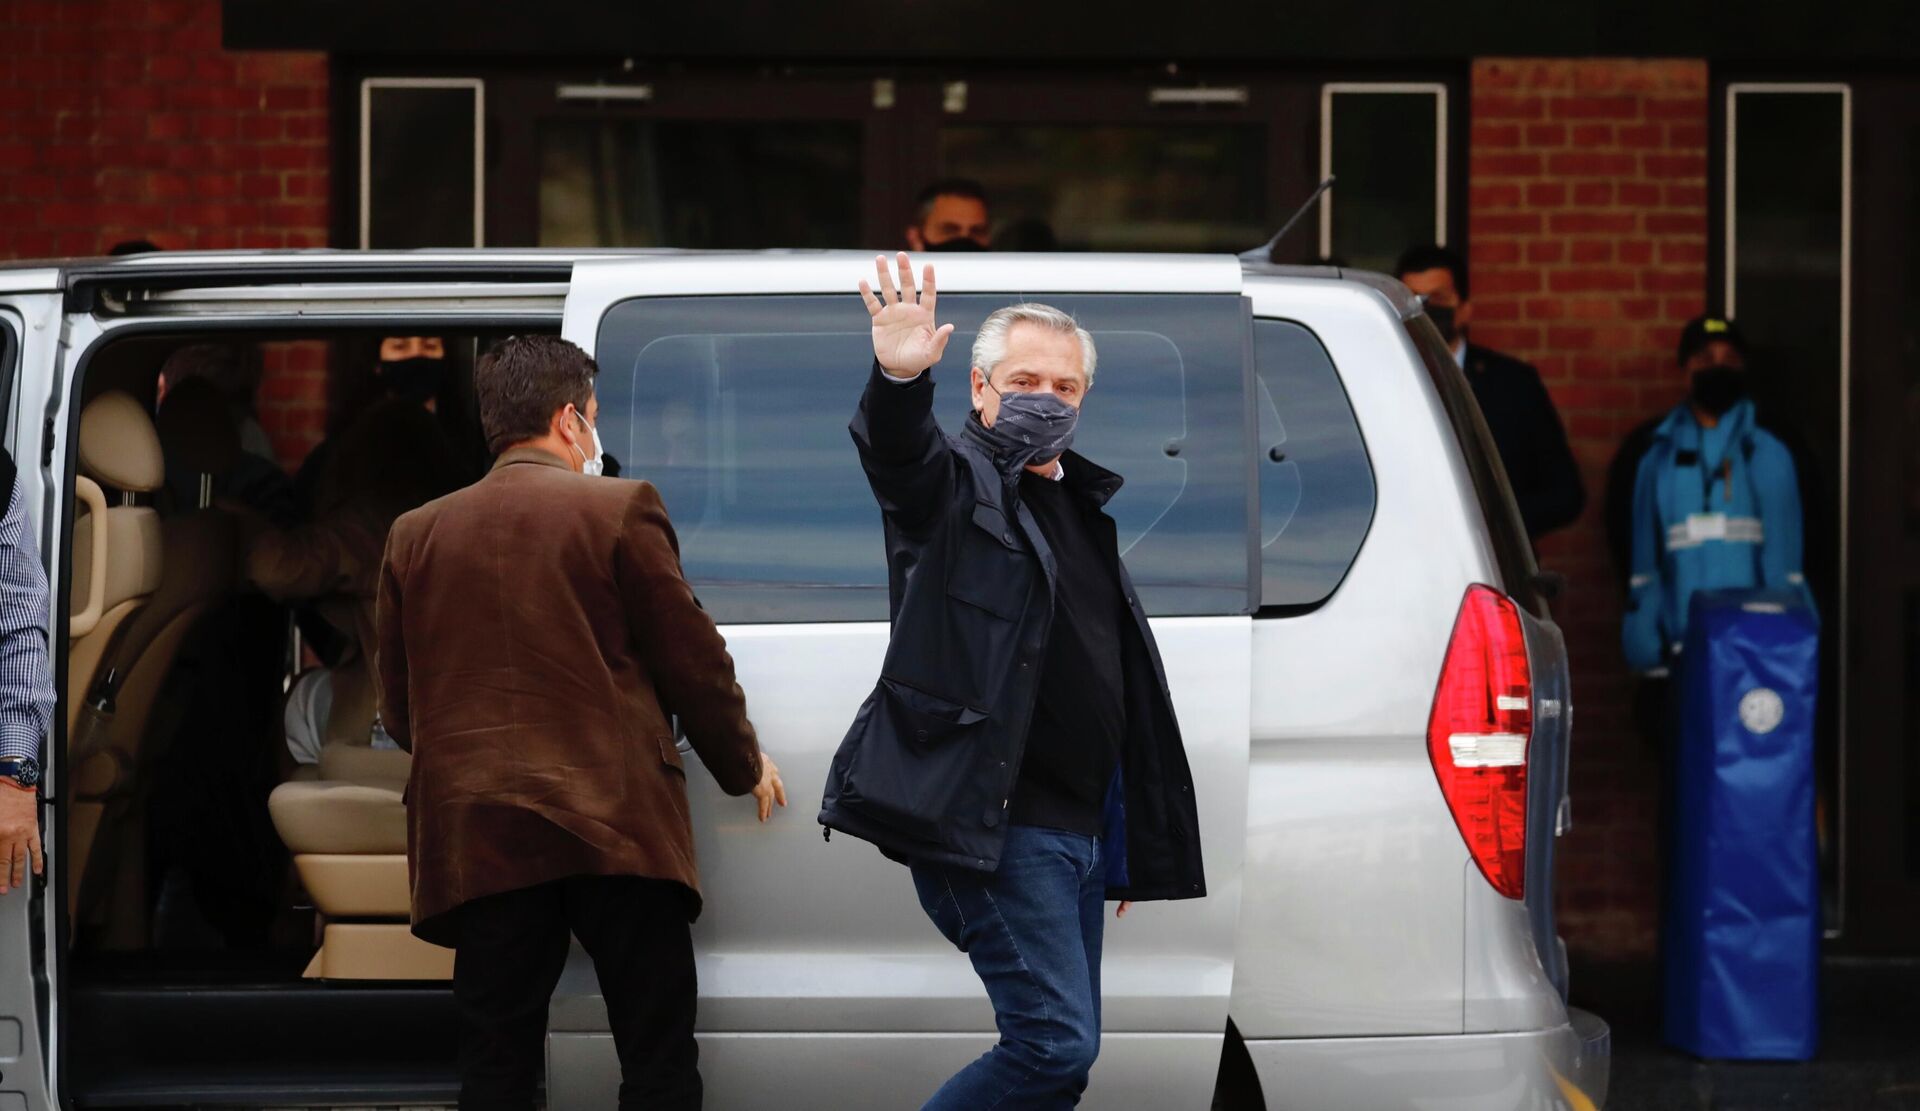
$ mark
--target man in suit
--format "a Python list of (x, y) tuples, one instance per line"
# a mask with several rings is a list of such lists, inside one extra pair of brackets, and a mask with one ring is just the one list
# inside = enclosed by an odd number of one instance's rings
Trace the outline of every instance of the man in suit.
[(1577, 520), (1585, 504), (1584, 486), (1558, 413), (1535, 368), (1517, 359), (1468, 342), (1467, 332), (1472, 316), (1467, 270), (1458, 253), (1441, 246), (1423, 246), (1410, 249), (1401, 257), (1396, 272), (1403, 284), (1426, 300), (1427, 311), (1460, 364), (1482, 410), (1505, 469), (1528, 534), (1534, 541)]
[(379, 586), (376, 639), (382, 722), (414, 759), (407, 794), (414, 933), (456, 950), (453, 988), (461, 1023), (461, 1108), (532, 1108), (549, 1002), (575, 934), (595, 962), (623, 1072), (620, 1107), (697, 1108), (702, 1100), (694, 1037), (695, 969), (688, 925), (701, 908), (683, 769), (670, 714), (725, 792), (755, 795), (761, 822), (786, 798), (776, 768), (760, 751), (726, 645), (682, 577), (676, 540), (656, 489), (642, 482), (601, 478), (593, 360), (556, 336), (519, 336), (499, 343), (475, 369), (475, 393), (488, 444), (499, 457), (482, 481), (400, 516), (388, 537)]

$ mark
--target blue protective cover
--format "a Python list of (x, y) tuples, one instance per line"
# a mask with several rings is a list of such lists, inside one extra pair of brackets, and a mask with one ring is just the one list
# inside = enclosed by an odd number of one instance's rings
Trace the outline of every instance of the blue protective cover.
[(1819, 870), (1815, 823), (1814, 725), (1818, 676), (1818, 619), (1797, 595), (1778, 592), (1716, 591), (1695, 594), (1679, 674), (1679, 724), (1673, 786), (1674, 828), (1663, 933), (1666, 1041), (1703, 1058), (1809, 1059), (1816, 1050), (1821, 931)]

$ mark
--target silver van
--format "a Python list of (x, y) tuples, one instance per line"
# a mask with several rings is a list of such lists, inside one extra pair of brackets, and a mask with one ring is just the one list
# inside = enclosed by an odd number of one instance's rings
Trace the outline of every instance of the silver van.
[[(328, 744), (316, 764), (288, 759), (281, 702), (324, 652), (311, 608), (269, 605), (247, 583), (241, 541), (268, 511), (236, 476), (256, 411), (270, 411), (277, 458), (298, 458), (363, 387), (381, 336), (439, 336), (456, 370), (500, 335), (558, 331), (598, 359), (601, 439), (623, 474), (657, 484), (677, 526), (686, 573), (727, 636), (765, 746), (780, 759), (794, 804), (764, 828), (688, 763), (707, 910), (697, 926), (703, 1072), (714, 1109), (910, 1108), (994, 1039), (992, 1013), (969, 965), (926, 924), (904, 871), (855, 840), (824, 841), (813, 819), (829, 759), (878, 669), (889, 630), (880, 522), (845, 430), (872, 356), (854, 285), (872, 264), (864, 253), (170, 253), (0, 268), (0, 350), (7, 433), (53, 585), (59, 711), (46, 782), (47, 881), (0, 899), (0, 1109), (224, 1104), (282, 1107), (449, 1105), (454, 1094), (449, 955), (407, 934), (401, 753)], [(1565, 648), (1490, 439), (1460, 369), (1405, 287), (1378, 275), (1245, 264), (1233, 257), (978, 254), (940, 261), (942, 317), (955, 323), (937, 412), (957, 429), (971, 332), (999, 304), (1038, 299), (1075, 313), (1102, 353), (1076, 447), (1128, 480), (1108, 509), (1159, 642), (1195, 777), (1210, 896), (1139, 907), (1107, 930), (1103, 1048), (1085, 1104), (1097, 1109), (1592, 1109), (1604, 1105), (1610, 1047), (1605, 1022), (1566, 1005), (1566, 962), (1553, 920), (1553, 841), (1565, 824), (1571, 709)], [(613, 1106), (618, 1065), (590, 966), (576, 949), (549, 1014), (547, 1106), (566, 1111)], [(158, 381), (180, 350), (226, 351), (228, 413), (168, 420)], [(472, 468), (484, 467), (466, 375), (441, 382), (435, 417)]]

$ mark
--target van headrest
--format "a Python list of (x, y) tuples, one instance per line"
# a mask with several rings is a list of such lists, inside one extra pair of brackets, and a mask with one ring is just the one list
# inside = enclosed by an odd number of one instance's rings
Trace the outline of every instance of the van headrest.
[(142, 405), (128, 392), (116, 390), (102, 394), (87, 404), (81, 415), (78, 445), (79, 469), (102, 484), (122, 491), (153, 492), (164, 483), (164, 458), (154, 423)]
[(241, 451), (239, 434), (232, 414), (217, 388), (205, 379), (189, 378), (168, 389), (162, 402), (155, 423), (168, 466), (176, 474), (221, 474), (231, 468)]

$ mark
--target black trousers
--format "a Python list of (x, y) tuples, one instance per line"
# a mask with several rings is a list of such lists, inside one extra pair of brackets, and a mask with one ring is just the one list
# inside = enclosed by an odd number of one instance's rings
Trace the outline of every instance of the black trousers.
[(570, 950), (569, 934), (578, 937), (595, 965), (622, 1070), (619, 1105), (622, 1110), (677, 1111), (700, 1108), (702, 1095), (694, 1033), (696, 979), (685, 892), (678, 884), (625, 876), (579, 876), (473, 900), (459, 910), (453, 989), (460, 1020), (460, 1109), (532, 1109), (543, 1059), (549, 1004)]

